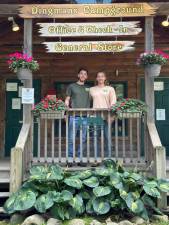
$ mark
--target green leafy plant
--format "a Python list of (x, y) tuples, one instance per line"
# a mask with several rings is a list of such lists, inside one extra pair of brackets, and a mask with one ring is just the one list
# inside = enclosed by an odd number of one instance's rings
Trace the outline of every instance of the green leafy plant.
[(154, 64), (165, 65), (167, 62), (169, 58), (169, 55), (160, 50), (156, 50), (156, 51), (147, 52), (141, 53), (139, 58), (137, 60), (136, 64), (139, 65), (143, 66), (143, 67), (147, 65)]
[(36, 61), (31, 57), (26, 54), (21, 53), (17, 52), (11, 54), (10, 53), (9, 58), (7, 62), (10, 70), (15, 72), (15, 74), (18, 70), (19, 69), (28, 69), (32, 71), (35, 71), (39, 69), (39, 65), (37, 61)]
[(129, 98), (123, 99), (125, 98), (122, 98), (120, 99), (116, 102), (117, 103), (113, 105), (111, 109), (113, 113), (118, 114), (122, 112), (136, 112), (145, 113), (147, 111), (147, 107), (145, 103), (142, 101), (138, 99)]
[(34, 105), (32, 109), (33, 114), (38, 117), (40, 114), (40, 112), (58, 111), (65, 110), (65, 106), (64, 102), (60, 99), (56, 99), (50, 96), (46, 96), (45, 98), (41, 100), (38, 104)]
[(133, 215), (137, 215), (147, 220), (148, 220), (150, 215), (154, 212), (161, 214), (160, 210), (156, 206), (156, 200), (161, 197), (161, 192), (169, 192), (169, 182), (165, 180), (160, 180), (145, 177), (141, 174), (131, 171), (127, 171), (120, 165), (109, 159), (105, 161), (103, 166), (90, 170), (71, 172), (63, 169), (57, 165), (43, 166), (35, 166), (31, 168), (29, 178), (23, 185), (19, 191), (11, 195), (4, 205), (4, 208), (7, 213), (11, 214), (17, 211), (36, 209), (40, 213), (48, 212), (53, 217), (63, 220), (71, 219), (76, 217), (85, 213), (91, 215), (103, 215), (111, 212), (117, 213), (121, 212), (122, 213), (127, 212)]

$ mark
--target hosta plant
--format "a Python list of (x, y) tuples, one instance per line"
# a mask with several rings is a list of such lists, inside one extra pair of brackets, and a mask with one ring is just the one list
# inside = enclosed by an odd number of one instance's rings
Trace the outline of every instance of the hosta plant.
[(71, 172), (67, 171), (56, 165), (44, 166), (36, 166), (31, 168), (29, 178), (23, 185), (19, 191), (11, 195), (4, 205), (5, 211), (10, 214), (19, 211), (35, 209), (40, 213), (44, 213), (48, 212), (53, 217), (63, 220), (71, 219), (83, 214), (97, 215), (104, 215), (110, 213), (116, 213), (116, 214), (128, 212), (132, 215), (138, 215), (147, 221), (153, 212), (161, 214), (160, 210), (156, 206), (156, 200), (161, 197), (161, 192), (169, 192), (169, 183), (165, 180), (159, 180), (152, 178), (148, 178), (139, 173), (126, 171), (123, 167), (111, 160), (106, 160), (103, 166), (90, 171), (90, 169), (83, 171)]

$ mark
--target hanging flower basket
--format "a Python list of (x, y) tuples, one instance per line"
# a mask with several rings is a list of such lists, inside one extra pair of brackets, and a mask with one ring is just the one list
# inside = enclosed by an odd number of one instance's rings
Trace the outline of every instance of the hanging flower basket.
[(32, 77), (32, 73), (33, 71), (37, 71), (39, 69), (39, 65), (37, 61), (32, 58), (33, 57), (26, 55), (28, 54), (18, 53), (20, 52), (17, 52), (13, 53), (8, 56), (9, 58), (7, 62), (10, 70), (17, 74), (18, 78), (22, 80), (29, 79), (33, 78)]
[(45, 119), (63, 119), (64, 117), (65, 111), (63, 110), (61, 111), (54, 111), (40, 112), (40, 118)]
[(160, 74), (161, 69), (161, 65), (157, 64), (150, 64), (145, 66), (145, 70), (146, 74), (147, 74), (152, 77), (158, 77)]
[(17, 75), (18, 79), (22, 80), (31, 79), (32, 79), (32, 72), (28, 69), (21, 68), (17, 70)]
[(148, 74), (148, 76), (155, 77), (160, 76), (161, 66), (167, 64), (168, 58), (169, 60), (169, 55), (160, 50), (156, 50), (154, 51), (141, 53), (138, 59), (137, 60), (136, 64), (143, 67), (145, 70), (146, 74)]

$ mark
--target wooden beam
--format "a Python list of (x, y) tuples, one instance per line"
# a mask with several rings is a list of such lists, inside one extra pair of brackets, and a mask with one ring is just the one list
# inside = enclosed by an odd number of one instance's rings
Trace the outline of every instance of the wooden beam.
[[(24, 45), (23, 52), (30, 56), (32, 56), (32, 19), (24, 19)], [(29, 138), (29, 145), (31, 149), (30, 151), (33, 151), (33, 124), (31, 111), (32, 109), (32, 105), (28, 104), (23, 104), (23, 124), (31, 124), (31, 134)], [(24, 87), (28, 88), (32, 88), (32, 78), (30, 79), (24, 80)]]
[[(145, 74), (145, 96), (146, 104), (148, 105), (148, 109), (147, 118), (148, 122), (154, 122), (154, 78), (150, 76), (146, 73)], [(146, 17), (145, 20), (145, 51), (153, 51), (154, 49), (154, 21), (153, 17)]]

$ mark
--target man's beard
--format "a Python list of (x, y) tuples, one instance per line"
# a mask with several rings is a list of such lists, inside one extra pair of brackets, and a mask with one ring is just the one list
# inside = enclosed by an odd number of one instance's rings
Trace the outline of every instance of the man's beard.
[(81, 82), (85, 82), (87, 80), (85, 79), (81, 79), (79, 78), (80, 83)]

